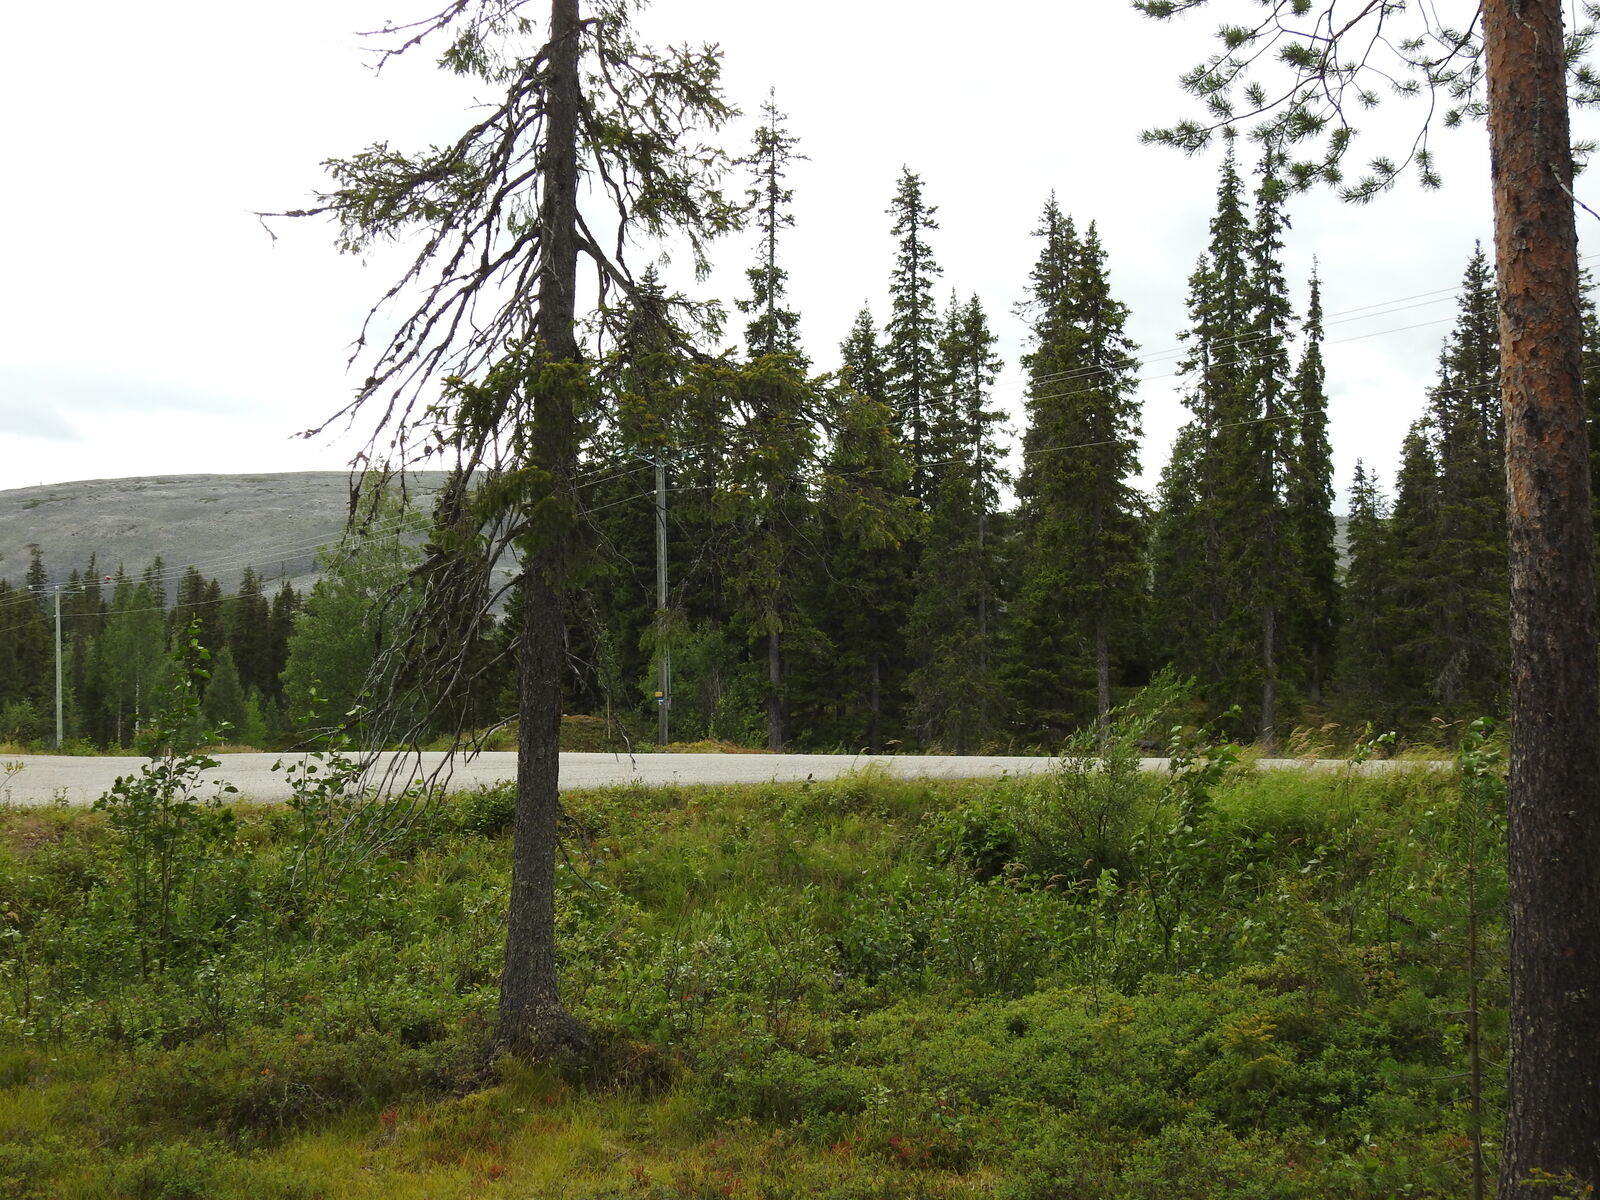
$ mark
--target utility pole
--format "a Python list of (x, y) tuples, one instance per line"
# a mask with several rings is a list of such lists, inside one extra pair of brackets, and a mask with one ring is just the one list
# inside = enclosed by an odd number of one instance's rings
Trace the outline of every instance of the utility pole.
[(658, 669), (657, 693), (658, 713), (658, 746), (666, 746), (669, 742), (671, 688), (670, 649), (667, 641), (668, 607), (667, 523), (666, 464), (664, 456), (658, 455), (653, 461), (655, 469), (656, 559), (657, 577)]
[(59, 752), (63, 743), (63, 673), (61, 607), (61, 590), (59, 585), (54, 589), (55, 645), (55, 747)]

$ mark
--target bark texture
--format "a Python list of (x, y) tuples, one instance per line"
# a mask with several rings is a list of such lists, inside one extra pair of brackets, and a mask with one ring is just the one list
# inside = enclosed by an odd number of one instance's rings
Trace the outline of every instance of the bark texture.
[(1550, 1194), (1529, 1184), (1537, 1172), (1600, 1183), (1600, 674), (1597, 653), (1588, 452), (1581, 387), (1581, 331), (1561, 15), (1559, 0), (1487, 0), (1484, 17), (1500, 311), (1511, 571), (1512, 737), (1508, 831), (1511, 898), (1511, 1090), (1501, 1160), (1500, 1196)]
[[(523, 574), (526, 603), (519, 653), (519, 728), (517, 797), (507, 944), (499, 1007), (499, 1042), (535, 1054), (565, 1051), (586, 1044), (583, 1028), (566, 1011), (558, 994), (554, 904), (559, 781), (560, 681), (564, 661), (562, 595), (566, 530), (552, 527), (560, 518), (533, 532), (537, 539)], [(575, 363), (579, 357), (574, 327), (576, 307), (580, 25), (577, 0), (552, 0), (542, 187), (536, 333), (544, 358), (552, 364)], [(549, 371), (534, 387), (530, 464), (547, 472), (557, 512), (575, 469), (575, 426), (571, 389)]]

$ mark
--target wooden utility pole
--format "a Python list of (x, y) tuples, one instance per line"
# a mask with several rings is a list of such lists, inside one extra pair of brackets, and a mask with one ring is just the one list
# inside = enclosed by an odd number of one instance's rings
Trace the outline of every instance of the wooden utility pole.
[(59, 751), (62, 747), (64, 736), (63, 711), (63, 662), (61, 600), (61, 590), (59, 584), (54, 590), (55, 674), (54, 714), (55, 718), (55, 748)]
[(664, 457), (654, 458), (656, 493), (655, 509), (656, 532), (657, 617), (658, 629), (657, 653), (658, 657), (657, 698), (658, 708), (658, 746), (666, 746), (670, 741), (671, 678), (670, 649), (667, 639), (668, 607), (667, 512), (666, 465)]

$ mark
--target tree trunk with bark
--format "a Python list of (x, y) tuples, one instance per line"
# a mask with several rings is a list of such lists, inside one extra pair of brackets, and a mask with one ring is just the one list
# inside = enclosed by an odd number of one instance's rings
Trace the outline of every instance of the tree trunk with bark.
[(1597, 654), (1589, 468), (1581, 379), (1581, 330), (1561, 10), (1558, 0), (1489, 0), (1484, 13), (1501, 336), (1511, 563), (1512, 731), (1508, 830), (1511, 909), (1511, 1040), (1510, 1095), (1501, 1161), (1500, 1196), (1546, 1194), (1527, 1185), (1537, 1171), (1600, 1184), (1600, 764), (1600, 664)]
[[(558, 994), (554, 911), (561, 704), (560, 678), (565, 656), (562, 589), (568, 531), (559, 517), (530, 532), (535, 541), (523, 574), (527, 602), (519, 652), (519, 727), (517, 793), (507, 945), (499, 1008), (498, 1041), (507, 1046), (533, 1053), (559, 1052), (583, 1046), (587, 1040), (581, 1025), (567, 1012)], [(545, 473), (559, 512), (575, 471), (575, 421), (571, 383), (560, 370), (580, 360), (574, 329), (576, 310), (580, 26), (577, 0), (552, 0), (541, 212), (542, 260), (539, 273), (535, 332), (545, 367), (533, 385), (533, 426), (529, 447), (531, 466)]]
[(1261, 659), (1263, 672), (1261, 717), (1258, 738), (1264, 749), (1270, 750), (1276, 746), (1277, 652), (1277, 609), (1270, 603), (1263, 609), (1262, 620)]

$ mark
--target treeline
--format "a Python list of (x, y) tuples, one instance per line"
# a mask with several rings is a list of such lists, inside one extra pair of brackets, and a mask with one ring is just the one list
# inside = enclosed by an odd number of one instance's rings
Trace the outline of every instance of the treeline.
[[(1189, 276), (1181, 390), (1189, 412), (1153, 497), (1138, 493), (1138, 359), (1095, 224), (1081, 225), (1051, 197), (1036, 228), (1039, 250), (1019, 307), (1031, 332), (1019, 469), (1007, 472), (993, 385), (999, 366), (982, 302), (954, 291), (938, 303), (937, 216), (918, 176), (905, 170), (887, 213), (895, 244), (885, 322), (864, 309), (841, 346), (834, 371), (817, 376), (798, 348), (800, 315), (786, 306), (778, 234), (788, 223), (783, 173), (789, 139), (772, 109), (752, 157), (761, 244), (750, 278), (744, 350), (710, 367), (635, 343), (649, 314), (631, 313), (603, 429), (590, 442), (582, 493), (604, 564), (570, 636), (581, 648), (574, 702), (589, 709), (659, 690), (661, 657), (670, 654), (673, 734), (807, 747), (1056, 747), (1166, 666), (1195, 679), (1205, 716), (1222, 712), (1227, 733), (1276, 743), (1298, 725), (1395, 728), (1411, 738), (1451, 742), (1454, 722), (1506, 711), (1508, 582), (1494, 277), (1480, 249), (1472, 252), (1437, 374), (1387, 495), (1367, 463), (1354, 474), (1347, 545), (1339, 544), (1327, 411), (1324, 315), (1319, 279), (1288, 280), (1283, 265), (1289, 188), (1270, 155), (1244, 173), (1231, 152), (1221, 171), (1208, 245)], [(656, 501), (643, 481), (651, 463), (666, 465), (671, 591), (659, 606), (651, 573)]]
[[(1275, 742), (1297, 725), (1379, 725), (1419, 739), (1448, 740), (1451, 722), (1506, 710), (1508, 577), (1494, 278), (1481, 249), (1470, 258), (1435, 385), (1401, 452), (1391, 497), (1364, 463), (1355, 469), (1344, 552), (1336, 544), (1320, 281), (1285, 278), (1286, 185), (1269, 155), (1246, 178), (1231, 152), (1222, 167), (1208, 245), (1189, 277), (1181, 387), (1189, 411), (1153, 498), (1138, 492), (1138, 359), (1098, 232), (1047, 200), (1036, 229), (1039, 251), (1018, 307), (1031, 331), (1019, 469), (1009, 471), (994, 383), (1001, 367), (987, 313), (977, 296), (938, 298), (937, 208), (906, 169), (886, 213), (895, 245), (885, 321), (864, 307), (826, 372), (807, 360), (788, 298), (780, 241), (793, 222), (786, 172), (796, 143), (770, 103), (750, 157), (749, 207), (760, 241), (743, 300), (744, 348), (711, 358), (685, 350), (669, 317), (680, 304), (651, 273), (628, 308), (605, 315), (613, 349), (598, 361), (576, 496), (592, 548), (572, 572), (566, 711), (605, 715), (619, 734), (803, 748), (1054, 748), (1167, 666), (1198, 681), (1197, 703), (1230, 734)], [(127, 745), (150, 712), (191, 619), (210, 654), (205, 714), (253, 745), (290, 742), (306, 712), (341, 721), (367, 697), (405, 690), (439, 728), (485, 727), (515, 709), (508, 647), (520, 623), (515, 592), (502, 621), (469, 622), (464, 694), (443, 705), (420, 703), (400, 632), (430, 612), (425, 580), (458, 532), (419, 545), (430, 522), (390, 501), (322, 563), (323, 580), (304, 598), (286, 584), (270, 597), (252, 572), (232, 597), (190, 567), (167, 602), (165, 569), (72, 576), (61, 590), (68, 731), (98, 746)], [(0, 739), (37, 742), (53, 729), (50, 578), (37, 552), (24, 582), (0, 585)], [(447, 381), (463, 404), (491, 402), (494, 383)], [(1600, 354), (1588, 354), (1589, 396), (1600, 396)]]
[(287, 582), (269, 597), (257, 572), (247, 567), (235, 595), (225, 597), (218, 582), (191, 566), (179, 573), (170, 571), (159, 557), (132, 576), (119, 564), (112, 574), (101, 574), (93, 556), (84, 571), (73, 570), (65, 580), (54, 584), (40, 548), (34, 545), (27, 574), (18, 586), (0, 579), (0, 726), (0, 740), (27, 745), (52, 739), (55, 731), (56, 609), (59, 604), (63, 726), (66, 737), (104, 748), (132, 746), (140, 729), (166, 700), (176, 671), (173, 648), (184, 644), (191, 624), (210, 653), (206, 715), (214, 721), (226, 720), (244, 737), (267, 738), (282, 731), (285, 696), (283, 680), (294, 623), (303, 599)]
[[(102, 749), (131, 748), (171, 698), (171, 686), (185, 673), (195, 674), (205, 723), (231, 741), (264, 748), (296, 744), (327, 728), (360, 724), (360, 710), (382, 684), (387, 652), (400, 637), (415, 599), (414, 569), (421, 560), (420, 533), (427, 519), (387, 497), (369, 507), (367, 521), (318, 555), (319, 579), (304, 594), (285, 581), (273, 590), (249, 567), (232, 595), (192, 565), (177, 574), (158, 558), (134, 577), (119, 565), (112, 575), (99, 574), (95, 561), (54, 584), (40, 548), (33, 546), (27, 576), (18, 584), (0, 580), (0, 742), (33, 747), (51, 744), (55, 731), (55, 608), (60, 604), (63, 732), (69, 743)], [(488, 687), (466, 718), (487, 725), (502, 699), (499, 687)]]

